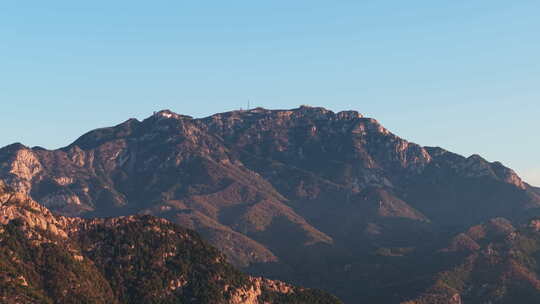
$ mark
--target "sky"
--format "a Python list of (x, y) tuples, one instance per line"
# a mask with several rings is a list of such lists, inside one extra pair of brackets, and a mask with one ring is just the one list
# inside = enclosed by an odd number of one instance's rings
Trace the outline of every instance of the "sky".
[(132, 117), (143, 119), (161, 108), (196, 117), (247, 107), (246, 103), (271, 109), (295, 108), (302, 104), (324, 107), (335, 111), (353, 109), (378, 120), (391, 131), (408, 140), (427, 146), (439, 146), (463, 155), (479, 154), (491, 161), (499, 161), (515, 170), (529, 183), (540, 186), (540, 142), (537, 135), (540, 125), (540, 1), (467, 1), (463, 0), (443, 1), (317, 1), (177, 1), (7, 1), (0, 1), (0, 147), (16, 142), (53, 149), (67, 145), (89, 130), (118, 124)]

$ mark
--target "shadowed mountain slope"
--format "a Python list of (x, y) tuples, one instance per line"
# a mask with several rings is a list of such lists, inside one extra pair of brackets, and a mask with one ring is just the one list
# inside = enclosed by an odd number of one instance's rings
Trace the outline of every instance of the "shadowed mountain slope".
[[(261, 108), (223, 113), (200, 119), (180, 115), (167, 110), (158, 112), (143, 121), (132, 119), (113, 127), (94, 130), (84, 135), (67, 147), (52, 151), (15, 144), (0, 149), (0, 177), (17, 190), (28, 194), (45, 206), (61, 214), (82, 217), (146, 214), (162, 217), (196, 230), (224, 252), (231, 262), (255, 274), (266, 275), (332, 291), (346, 299), (378, 300), (378, 294), (394, 292), (392, 288), (410, 276), (422, 278), (444, 266), (434, 261), (434, 266), (406, 272), (405, 263), (438, 257), (433, 252), (463, 230), (496, 217), (502, 217), (519, 222), (539, 212), (540, 192), (524, 182), (510, 169), (497, 162), (491, 163), (476, 155), (467, 158), (437, 147), (423, 147), (396, 136), (377, 122), (354, 111), (334, 112), (321, 108), (303, 106), (292, 110), (267, 110)], [(390, 266), (387, 272), (374, 268), (379, 260)], [(430, 283), (420, 280), (417, 289), (410, 289), (410, 293), (427, 288)], [(372, 280), (374, 273), (382, 279)]]
[(11, 192), (0, 182), (0, 302), (5, 303), (178, 303), (238, 304), (279, 303), (341, 303), (336, 298), (320, 291), (295, 287), (282, 282), (246, 276), (226, 262), (226, 258), (192, 231), (173, 224), (166, 220), (148, 216), (134, 216), (104, 219), (67, 218), (54, 215), (45, 208), (19, 193)]

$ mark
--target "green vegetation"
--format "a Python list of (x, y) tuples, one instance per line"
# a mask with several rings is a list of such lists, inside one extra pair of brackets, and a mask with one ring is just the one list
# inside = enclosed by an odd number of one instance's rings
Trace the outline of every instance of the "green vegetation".
[(0, 285), (8, 287), (1, 288), (0, 299), (16, 299), (24, 303), (116, 303), (107, 282), (89, 261), (77, 261), (69, 254), (70, 250), (68, 244), (46, 232), (42, 232), (42, 241), (30, 241), (25, 233), (25, 228), (21, 221), (15, 220), (3, 226), (4, 230), (0, 235)]
[(505, 235), (497, 234), (484, 236), (481, 242), (484, 246), (479, 250), (473, 251), (462, 259), (462, 263), (449, 270), (441, 272), (437, 275), (434, 284), (417, 299), (403, 303), (410, 304), (447, 303), (462, 303), (457, 300), (467, 303), (540, 303), (540, 270), (538, 266), (540, 261), (540, 233), (525, 226), (515, 232), (508, 230)]
[[(158, 296), (160, 303), (175, 303), (181, 298), (195, 298), (204, 303), (223, 303), (230, 296), (225, 290), (225, 285), (238, 288), (249, 284), (248, 277), (233, 268), (217, 250), (204, 242), (193, 232), (178, 227), (168, 222), (151, 217), (146, 216), (136, 220), (125, 220), (122, 224), (112, 228), (97, 226), (86, 233), (79, 240), (83, 253), (95, 262), (100, 272), (106, 276), (115, 292), (117, 298), (126, 303), (150, 303)], [(181, 288), (173, 289), (175, 284), (182, 284)]]
[[(241, 290), (251, 290), (256, 286), (253, 279), (234, 268), (218, 250), (205, 242), (193, 231), (182, 228), (165, 220), (149, 216), (141, 216), (81, 221), (65, 225), (64, 230), (77, 231), (67, 238), (29, 223), (36, 221), (54, 221), (51, 216), (45, 217), (26, 200), (10, 200), (8, 204), (2, 203), (0, 211), (17, 208), (21, 215), (0, 226), (0, 303), (43, 304), (151, 304), (195, 303), (226, 304)], [(304, 289), (285, 295), (275, 291), (266, 291), (264, 297), (268, 303), (329, 303), (340, 303), (337, 299), (321, 291)], [(0, 182), (0, 196), (7, 191)], [(37, 217), (32, 219), (24, 216)]]

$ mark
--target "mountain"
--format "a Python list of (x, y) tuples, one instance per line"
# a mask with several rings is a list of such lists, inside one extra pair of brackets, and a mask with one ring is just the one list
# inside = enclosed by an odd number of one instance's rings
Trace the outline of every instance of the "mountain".
[(435, 275), (433, 285), (417, 298), (404, 303), (408, 304), (445, 303), (540, 303), (540, 218), (532, 218), (528, 224), (515, 228), (507, 219), (497, 218), (483, 224), (474, 226), (453, 238), (448, 247), (441, 250), (447, 259), (453, 260), (454, 265)]
[(194, 232), (164, 220), (150, 216), (133, 216), (103, 219), (86, 219), (57, 216), (24, 195), (7, 190), (4, 184), (0, 183), (0, 301), (4, 303), (207, 303), (211, 304), (226, 303), (236, 304), (249, 303), (341, 303), (336, 298), (319, 291), (296, 287), (282, 282), (252, 277), (243, 274), (226, 262), (224, 256), (204, 241)]
[(196, 119), (166, 110), (155, 113), (143, 121), (131, 119), (117, 126), (90, 131), (65, 148), (52, 150), (15, 144), (0, 149), (0, 177), (17, 190), (27, 194), (48, 208), (62, 215), (86, 217), (144, 215), (155, 215), (195, 230), (224, 253), (230, 262), (248, 272), (331, 291), (349, 303), (372, 302), (396, 303), (413, 298), (432, 287), (435, 274), (451, 266), (440, 250), (458, 234), (472, 227), (500, 217), (518, 224), (539, 213), (540, 195), (538, 190), (521, 180), (514, 171), (497, 162), (491, 163), (477, 155), (464, 157), (437, 147), (425, 147), (406, 141), (387, 130), (374, 119), (364, 117), (356, 111), (333, 112), (322, 108), (303, 106), (293, 110), (268, 110), (260, 108), (216, 114), (206, 118)]

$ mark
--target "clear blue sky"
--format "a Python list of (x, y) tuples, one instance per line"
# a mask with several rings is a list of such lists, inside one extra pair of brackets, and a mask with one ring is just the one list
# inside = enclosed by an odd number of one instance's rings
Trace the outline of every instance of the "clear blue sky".
[(437, 145), (467, 156), (476, 152), (491, 161), (498, 160), (515, 169), (530, 183), (540, 185), (540, 23), (540, 2), (536, 0), (504, 1), (359, 1), (61, 1), (40, 1), (0, 1), (0, 146), (16, 142), (53, 148), (65, 146), (90, 129), (117, 124), (131, 117), (145, 118), (155, 110), (167, 108), (180, 113), (198, 117), (243, 107), (250, 98), (253, 105), (271, 108), (292, 108), (302, 104), (322, 106), (335, 110), (354, 109), (377, 119), (396, 134), (423, 145)]

